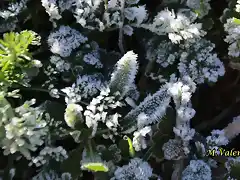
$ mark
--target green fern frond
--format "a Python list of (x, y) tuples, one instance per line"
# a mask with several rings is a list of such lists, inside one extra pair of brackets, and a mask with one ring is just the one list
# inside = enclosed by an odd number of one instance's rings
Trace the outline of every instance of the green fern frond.
[(3, 34), (3, 39), (0, 39), (0, 70), (1, 68), (0, 75), (0, 82), (4, 82), (2, 83), (7, 86), (11, 86), (14, 83), (18, 83), (23, 84), (22, 79), (23, 81), (24, 76), (26, 76), (26, 70), (27, 70), (33, 67), (35, 62), (33, 59), (31, 54), (28, 49), (30, 45), (39, 45), (40, 43), (40, 38), (35, 32), (26, 30), (19, 33), (12, 32)]

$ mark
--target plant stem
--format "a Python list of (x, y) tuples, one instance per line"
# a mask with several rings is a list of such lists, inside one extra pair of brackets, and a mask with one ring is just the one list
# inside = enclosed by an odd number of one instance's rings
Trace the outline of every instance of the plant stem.
[(125, 51), (123, 45), (123, 32), (124, 18), (125, 18), (124, 16), (124, 12), (125, 0), (121, 0), (121, 23), (119, 27), (119, 35), (118, 44), (121, 54), (125, 54)]

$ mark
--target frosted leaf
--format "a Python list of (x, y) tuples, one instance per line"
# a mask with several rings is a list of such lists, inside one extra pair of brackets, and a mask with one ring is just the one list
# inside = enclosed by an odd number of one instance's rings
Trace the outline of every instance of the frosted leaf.
[(84, 62), (90, 65), (92, 65), (96, 67), (97, 68), (102, 68), (103, 66), (103, 65), (100, 60), (100, 54), (96, 51), (94, 51), (89, 53), (85, 55), (84, 54), (83, 60)]
[(136, 124), (140, 129), (143, 127), (160, 121), (165, 114), (166, 110), (166, 109), (169, 105), (170, 101), (170, 97), (167, 92), (167, 90), (165, 86), (164, 86), (158, 91), (152, 95), (148, 95), (144, 100), (144, 101), (139, 104), (136, 108), (132, 110), (124, 117), (124, 123), (125, 121), (128, 125), (128, 129), (126, 132), (130, 133), (131, 132), (136, 128)]
[(81, 44), (85, 43), (88, 39), (81, 34), (81, 33), (76, 30), (71, 28), (68, 26), (63, 26), (63, 25), (56, 31), (51, 33), (48, 38), (48, 44), (52, 53), (58, 54), (63, 57), (68, 57), (74, 49), (78, 48)]
[(234, 57), (239, 57), (240, 55), (240, 49), (238, 43), (239, 45), (240, 37), (240, 24), (235, 21), (238, 21), (239, 20), (235, 18), (229, 18), (225, 24), (224, 25), (224, 29), (227, 33), (227, 35), (225, 39), (223, 40), (229, 44), (228, 51), (228, 55)]
[(124, 25), (123, 28), (124, 35), (125, 34), (129, 36), (132, 36), (133, 32), (133, 28), (132, 27), (128, 25)]
[(134, 21), (136, 18), (136, 22), (138, 26), (139, 25), (147, 18), (147, 12), (145, 8), (145, 6), (141, 6), (137, 7), (129, 7), (124, 9), (124, 13), (125, 17), (126, 18), (131, 21)]
[(175, 139), (171, 139), (167, 142), (163, 144), (162, 149), (164, 153), (164, 158), (168, 160), (176, 160), (182, 156), (184, 152), (183, 149), (183, 147), (181, 141)]
[(207, 15), (209, 11), (211, 8), (210, 4), (209, 3), (210, 0), (187, 0), (186, 3), (186, 5), (194, 11), (195, 11), (195, 13), (199, 16), (197, 17), (202, 18)]
[(198, 23), (199, 24), (192, 22), (192, 17), (188, 17), (184, 14), (180, 10), (176, 15), (173, 10), (171, 12), (167, 9), (164, 10), (160, 11), (155, 17), (152, 24), (142, 25), (141, 27), (145, 28), (159, 35), (168, 35), (169, 39), (175, 44), (179, 44), (181, 40), (187, 40), (192, 42), (196, 40), (197, 39), (199, 39), (207, 33), (202, 30), (202, 24)]
[(77, 78), (76, 83), (75, 83), (71, 86), (77, 89), (78, 89), (80, 95), (84, 98), (92, 97), (93, 96), (100, 92), (101, 89), (105, 87), (105, 81), (104, 83), (101, 79), (101, 75), (99, 74), (95, 74), (93, 75), (86, 75), (80, 76), (80, 74)]
[(182, 174), (182, 180), (211, 180), (212, 178), (212, 174), (211, 169), (208, 164), (201, 160), (191, 160), (190, 163), (185, 169)]
[(44, 7), (50, 18), (50, 21), (58, 20), (61, 19), (62, 16), (60, 15), (57, 4), (56, 0), (41, 0), (42, 4), (43, 8)]
[(125, 96), (126, 94), (134, 83), (135, 77), (137, 73), (138, 68), (137, 57), (138, 57), (133, 51), (129, 51), (118, 61), (116, 65), (116, 69), (114, 71), (111, 76), (111, 79), (109, 85), (112, 92), (114, 92), (119, 91), (121, 94), (121, 96)]
[(131, 159), (128, 165), (123, 165), (125, 166), (119, 167), (117, 168), (114, 173), (114, 177), (111, 178), (111, 180), (149, 180), (152, 175), (152, 169), (147, 162), (143, 161), (144, 160), (137, 158), (133, 158), (135, 159)]
[(214, 130), (211, 132), (211, 136), (209, 136), (206, 138), (207, 142), (209, 145), (214, 145), (215, 147), (215, 145), (219, 146), (226, 145), (230, 142), (229, 141), (225, 135), (224, 130)]
[(0, 17), (4, 18), (5, 19), (9, 19), (10, 17), (14, 17), (18, 15), (20, 13), (25, 9), (26, 9), (27, 6), (26, 5), (28, 1), (29, 0), (21, 0), (18, 2), (14, 2), (10, 3), (8, 7), (6, 7), (8, 8), (4, 10), (0, 10)]
[(147, 134), (151, 136), (152, 135), (152, 131), (150, 126), (146, 126), (146, 127), (135, 132), (134, 131), (133, 137), (134, 135), (133, 139), (133, 143), (132, 143), (134, 148), (135, 148), (136, 151), (140, 151), (140, 150), (148, 148), (147, 147), (147, 143), (145, 139), (145, 138)]

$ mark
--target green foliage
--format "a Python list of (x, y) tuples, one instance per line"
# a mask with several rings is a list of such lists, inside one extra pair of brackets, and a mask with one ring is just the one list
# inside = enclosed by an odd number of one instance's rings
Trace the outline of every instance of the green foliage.
[(30, 54), (29, 46), (32, 45), (39, 45), (40, 43), (40, 38), (35, 32), (26, 30), (19, 33), (12, 32), (3, 34), (3, 39), (0, 40), (0, 69), (1, 67), (0, 76), (0, 80), (4, 86), (10, 86), (15, 83), (20, 83), (18, 84), (26, 85), (26, 83), (24, 79), (27, 74), (27, 70), (28, 70), (35, 67), (36, 65), (36, 61), (33, 61), (33, 58), (31, 52)]

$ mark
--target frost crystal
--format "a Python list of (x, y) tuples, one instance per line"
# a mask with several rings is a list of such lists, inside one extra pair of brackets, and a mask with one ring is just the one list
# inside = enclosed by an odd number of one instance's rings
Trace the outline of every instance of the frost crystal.
[(118, 167), (114, 173), (114, 177), (110, 179), (112, 180), (149, 180), (149, 179), (152, 175), (152, 169), (147, 162), (143, 161), (144, 160), (137, 158), (133, 158), (135, 159), (131, 159), (129, 164), (127, 165), (121, 166), (123, 167)]
[(212, 178), (211, 168), (210, 168), (208, 164), (201, 160), (191, 160), (190, 163), (183, 172), (182, 175), (182, 180), (211, 180)]
[(74, 86), (70, 87), (66, 87), (63, 89), (60, 90), (65, 93), (67, 96), (65, 97), (65, 101), (67, 104), (80, 102), (81, 100), (81, 93), (80, 89)]
[(56, 31), (51, 33), (48, 38), (48, 42), (50, 49), (52, 53), (58, 54), (63, 57), (68, 57), (74, 49), (78, 48), (81, 44), (85, 43), (88, 39), (81, 34), (81, 33), (76, 30), (71, 28), (68, 26), (60, 26), (60, 28)]

